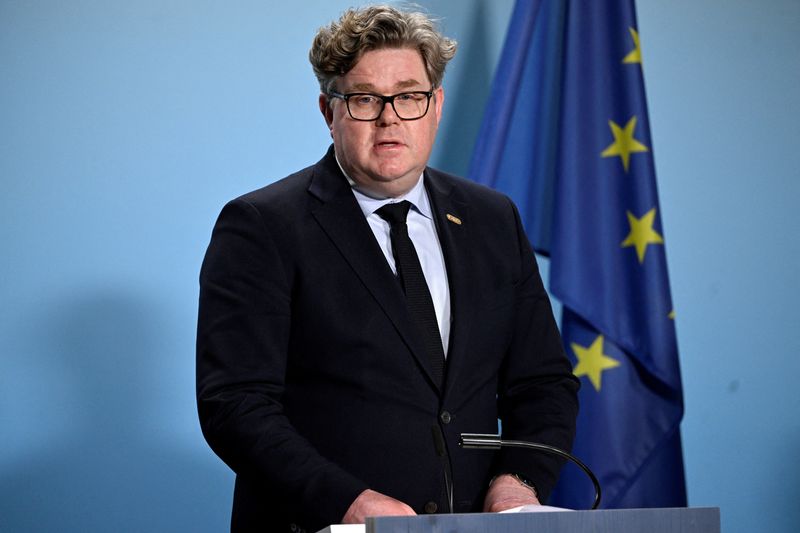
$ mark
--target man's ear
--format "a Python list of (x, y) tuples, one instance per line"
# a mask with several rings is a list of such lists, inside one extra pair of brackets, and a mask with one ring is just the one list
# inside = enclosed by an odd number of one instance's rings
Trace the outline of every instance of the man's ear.
[(444, 103), (444, 91), (442, 86), (440, 86), (434, 90), (434, 110), (437, 124), (440, 122)]
[(319, 108), (324, 118), (329, 129), (332, 134), (333, 113), (329, 98), (324, 94), (320, 93), (318, 102), (319, 104)]

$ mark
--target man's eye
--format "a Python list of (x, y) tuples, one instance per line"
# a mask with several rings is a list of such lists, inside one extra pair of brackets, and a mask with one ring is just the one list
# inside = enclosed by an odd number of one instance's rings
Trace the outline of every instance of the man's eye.
[(412, 101), (416, 99), (414, 94), (412, 93), (402, 93), (404, 94), (397, 95), (396, 100), (398, 100), (402, 102), (407, 102)]
[(363, 106), (367, 106), (372, 105), (377, 101), (376, 97), (369, 95), (358, 95), (353, 99), (357, 105)]

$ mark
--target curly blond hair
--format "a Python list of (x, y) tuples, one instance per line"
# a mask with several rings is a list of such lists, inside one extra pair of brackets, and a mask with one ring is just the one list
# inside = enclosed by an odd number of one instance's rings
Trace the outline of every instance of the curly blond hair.
[(425, 14), (418, 12), (405, 11), (386, 5), (347, 9), (338, 20), (318, 29), (309, 52), (309, 59), (320, 85), (321, 92), (328, 94), (334, 87), (337, 80), (351, 70), (365, 52), (385, 48), (416, 48), (421, 54), (427, 74), (434, 89), (441, 85), (446, 65), (455, 55), (457, 43), (441, 34), (437, 29), (435, 21)]

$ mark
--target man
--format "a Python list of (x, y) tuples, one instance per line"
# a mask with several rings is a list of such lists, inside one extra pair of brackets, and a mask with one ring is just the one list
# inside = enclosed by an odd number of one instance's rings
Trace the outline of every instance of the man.
[(569, 448), (573, 437), (578, 384), (565, 357), (529, 244), (512, 202), (494, 191), (426, 167), (445, 102), (441, 82), (446, 64), (455, 52), (455, 43), (439, 34), (426, 16), (382, 6), (346, 11), (339, 21), (319, 30), (309, 55), (321, 87), (319, 106), (333, 138), (333, 146), (317, 164), (229, 203), (220, 213), (202, 269), (198, 334), (198, 406), (204, 435), (215, 452), (236, 472), (232, 530), (314, 531), (332, 523), (360, 523), (368, 516), (444, 512), (497, 511), (546, 498), (556, 480), (559, 461), (522, 451), (484, 452), (458, 448), (461, 432), (495, 433), (500, 418), (504, 436)]

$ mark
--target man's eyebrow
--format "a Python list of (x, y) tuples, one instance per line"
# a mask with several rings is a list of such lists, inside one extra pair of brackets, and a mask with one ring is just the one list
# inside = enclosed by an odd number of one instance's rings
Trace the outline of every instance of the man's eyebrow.
[[(396, 83), (394, 87), (398, 89), (416, 88), (422, 85), (421, 83), (413, 79), (405, 80)], [(351, 90), (358, 91), (372, 92), (376, 92), (374, 84), (368, 83), (357, 83), (352, 86)]]
[(400, 82), (395, 85), (398, 89), (404, 89), (409, 88), (418, 87), (422, 85), (421, 83), (413, 79), (409, 79), (411, 80), (405, 80)]
[(357, 83), (357, 84), (352, 85), (351, 90), (374, 92), (374, 87), (372, 84), (366, 83)]

